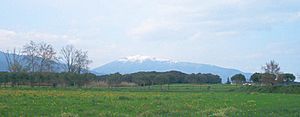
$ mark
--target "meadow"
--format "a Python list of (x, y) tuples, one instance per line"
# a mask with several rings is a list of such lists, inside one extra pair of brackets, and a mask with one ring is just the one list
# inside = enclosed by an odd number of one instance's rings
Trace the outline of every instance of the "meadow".
[(61, 88), (39, 87), (32, 88), (28, 87), (16, 87), (0, 88), (0, 116), (26, 116), (73, 117), (79, 117), (83, 116), (87, 117), (110, 116), (124, 117), (137, 116), (141, 117), (150, 116), (162, 116), (167, 117), (172, 116), (214, 116), (218, 117), (233, 116), (262, 116), (295, 117), (300, 116), (300, 94), (270, 93), (246, 92), (237, 92), (233, 90), (241, 86), (229, 85), (192, 85), (188, 84), (178, 85), (170, 85), (146, 87), (129, 87), (107, 88)]

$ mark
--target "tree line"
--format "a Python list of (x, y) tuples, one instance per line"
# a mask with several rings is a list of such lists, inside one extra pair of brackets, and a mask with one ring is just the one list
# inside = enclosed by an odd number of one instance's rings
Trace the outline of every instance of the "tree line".
[[(251, 75), (250, 80), (253, 83), (261, 85), (287, 85), (293, 83), (296, 78), (295, 75), (294, 75), (290, 73), (286, 73), (280, 72), (280, 69), (279, 64), (272, 60), (264, 66), (261, 68), (265, 71), (262, 73), (255, 73)], [(240, 74), (237, 74), (231, 77), (231, 79), (232, 83), (239, 84), (245, 83), (246, 81), (246, 79), (244, 75)], [(229, 78), (227, 82), (228, 84), (230, 83)]]
[(28, 86), (34, 87), (36, 86), (41, 87), (39, 86), (58, 87), (67, 87), (71, 86), (76, 87), (81, 87), (89, 85), (90, 82), (95, 81), (96, 77), (96, 75), (89, 73), (84, 73), (80, 74), (64, 72), (59, 73), (49, 72), (30, 72), (32, 73), (24, 72), (0, 72), (0, 87), (4, 87), (11, 86), (9, 87)]
[(77, 74), (83, 73), (87, 73), (88, 71), (88, 66), (92, 61), (88, 59), (88, 56), (87, 51), (84, 51), (80, 49), (76, 49), (73, 45), (68, 45), (62, 48), (61, 48), (59, 52), (56, 51), (52, 45), (47, 43), (30, 41), (30, 42), (24, 45), (22, 49), (19, 50), (15, 49), (11, 50), (13, 51), (8, 50), (4, 55), (6, 59), (7, 64), (8, 72), (26, 72), (30, 73), (41, 72), (39, 73), (46, 72), (58, 72), (79, 73)]
[(99, 76), (99, 80), (103, 81), (107, 83), (111, 86), (116, 86), (121, 83), (124, 82), (134, 83), (140, 86), (159, 85), (167, 84), (182, 83), (188, 83), (207, 84), (214, 84), (221, 83), (221, 79), (220, 76), (211, 74), (200, 74), (202, 73), (194, 74), (188, 74), (177, 71), (159, 72), (151, 71), (153, 72), (140, 72), (129, 74), (121, 75), (123, 74), (118, 73), (107, 75)]
[(5, 86), (9, 85), (13, 87), (15, 86), (26, 85), (34, 87), (35, 86), (51, 86), (55, 87), (60, 86), (64, 87), (67, 86), (76, 86), (80, 87), (91, 84), (94, 82), (104, 82), (111, 86), (116, 85), (122, 82), (134, 83), (140, 86), (153, 85), (159, 84), (182, 83), (209, 83), (207, 84), (221, 83), (221, 79), (218, 75), (208, 74), (187, 74), (180, 72), (176, 71), (162, 72), (141, 72), (123, 75), (118, 73), (107, 75), (99, 76), (89, 73), (88, 66), (91, 62), (88, 58), (87, 52), (80, 49), (76, 49), (73, 45), (67, 45), (61, 48), (60, 51), (56, 51), (52, 45), (47, 43), (30, 41), (30, 42), (24, 45), (21, 50), (14, 49), (11, 51), (7, 51), (4, 55), (6, 59), (8, 71), (0, 73), (0, 85)]
[[(212, 74), (188, 74), (177, 71), (159, 72), (140, 72), (129, 74), (122, 74), (118, 73), (99, 76), (89, 73), (88, 66), (92, 61), (88, 59), (88, 52), (76, 48), (72, 45), (68, 45), (60, 49), (60, 51), (56, 51), (51, 44), (41, 42), (39, 43), (31, 41), (24, 45), (22, 49), (18, 51), (15, 49), (4, 54), (5, 58), (6, 58), (8, 71), (6, 72), (0, 72), (0, 86), (5, 86), (9, 85), (11, 86), (28, 85), (33, 87), (36, 86), (51, 86), (55, 87), (60, 86), (64, 87), (69, 86), (75, 86), (80, 87), (92, 84), (94, 82), (103, 82), (111, 86), (116, 86), (122, 83), (122, 82), (133, 83), (140, 86), (159, 85), (177, 83), (186, 83), (209, 84), (221, 83), (221, 79), (220, 76)], [(272, 85), (283, 84), (288, 84), (295, 81), (295, 77), (293, 74), (280, 72), (279, 64), (274, 61), (272, 61), (263, 66), (264, 73), (255, 73), (251, 76), (250, 81), (256, 84)], [(246, 82), (246, 77), (242, 74), (236, 74), (226, 81), (229, 85), (231, 83), (242, 84)]]
[(0, 72), (0, 85), (7, 86), (5, 85), (16, 86), (22, 85), (39, 86), (51, 86), (55, 87), (59, 85), (64, 86), (78, 86), (80, 87), (87, 84), (87, 82), (97, 77), (93, 74), (89, 73), (88, 66), (92, 61), (88, 59), (88, 52), (76, 48), (72, 45), (67, 45), (61, 48), (60, 51), (56, 51), (54, 47), (50, 44), (42, 42), (37, 42), (31, 41), (26, 44), (19, 50), (15, 49), (11, 50), (7, 50), (4, 54), (6, 60), (8, 71), (6, 72)]
[(187, 74), (177, 71), (169, 71), (167, 72), (140, 72), (129, 74), (125, 74), (123, 75), (119, 73), (111, 74), (107, 75), (97, 76), (91, 73), (87, 73), (79, 74), (68, 72), (57, 73), (51, 72), (36, 72), (32, 73), (24, 72), (0, 72), (0, 86), (4, 87), (9, 86), (13, 87), (25, 85), (33, 87), (36, 86), (67, 87), (70, 86), (79, 87), (86, 86), (90, 86), (94, 83), (99, 82), (103, 82), (108, 84), (108, 86), (120, 86), (118, 85), (125, 82), (128, 83), (133, 83), (139, 86), (159, 85), (168, 84), (181, 83), (214, 84), (221, 83), (221, 79), (218, 75), (208, 74), (200, 74), (202, 73), (194, 74)]

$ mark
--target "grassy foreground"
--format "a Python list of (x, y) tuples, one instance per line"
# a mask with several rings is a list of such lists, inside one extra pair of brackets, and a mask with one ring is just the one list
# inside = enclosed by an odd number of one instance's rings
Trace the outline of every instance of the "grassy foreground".
[[(189, 92), (181, 91), (162, 92), (158, 91), (144, 91), (116, 90), (102, 89), (98, 90), (92, 89), (62, 89), (40, 88), (0, 88), (0, 116), (64, 116), (90, 116), (138, 116), (142, 117), (147, 116), (224, 116), (285, 116), (287, 117), (300, 116), (300, 94), (283, 94), (261, 93), (251, 93), (216, 91), (193, 91)], [(216, 89), (213, 85), (210, 89)], [(186, 89), (188, 85), (182, 86)], [(196, 88), (193, 86), (189, 86), (193, 88)], [(223, 87), (217, 86), (221, 89)]]

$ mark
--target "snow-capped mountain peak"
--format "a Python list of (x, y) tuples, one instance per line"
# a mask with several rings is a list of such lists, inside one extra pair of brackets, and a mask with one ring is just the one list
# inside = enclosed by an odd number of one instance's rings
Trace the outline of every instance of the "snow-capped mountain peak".
[(118, 61), (123, 62), (140, 62), (141, 63), (145, 61), (159, 61), (170, 62), (174, 62), (168, 59), (160, 59), (153, 57), (149, 56), (135, 55), (134, 56), (130, 56), (119, 59)]
[(153, 71), (162, 72), (175, 70), (176, 71), (180, 71), (186, 73), (210, 73), (218, 75), (222, 78), (222, 82), (226, 82), (228, 77), (230, 77), (235, 74), (239, 73), (243, 73), (249, 77), (250, 75), (241, 71), (234, 69), (230, 69), (216, 66), (207, 64), (203, 64), (186, 62), (176, 62), (166, 59), (158, 59), (154, 57), (147, 56), (135, 55), (136, 56), (131, 56), (125, 57), (116, 61), (111, 62), (94, 69), (93, 71), (97, 72), (98, 73), (108, 74), (117, 73), (117, 72), (123, 74), (133, 73), (143, 71)]

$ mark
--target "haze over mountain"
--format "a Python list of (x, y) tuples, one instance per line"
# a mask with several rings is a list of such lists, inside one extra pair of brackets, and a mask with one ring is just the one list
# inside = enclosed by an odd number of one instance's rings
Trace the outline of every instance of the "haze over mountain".
[(221, 67), (213, 65), (196, 63), (186, 62), (182, 62), (174, 61), (166, 59), (159, 59), (154, 57), (135, 55), (137, 56), (131, 56), (127, 57), (111, 62), (99, 67), (92, 70), (93, 71), (102, 74), (109, 74), (118, 72), (122, 74), (135, 73), (135, 72), (144, 71), (159, 71), (157, 72), (169, 71), (173, 70), (180, 71), (186, 73), (210, 73), (219, 75), (222, 79), (222, 82), (226, 82), (228, 77), (230, 77), (235, 74), (240, 73), (245, 74), (248, 79), (251, 74), (249, 73), (245, 73), (239, 70)]
[(90, 59), (93, 60), (90, 67), (94, 68), (109, 62), (128, 55), (146, 54), (151, 56), (171, 58), (175, 60), (184, 61), (191, 61), (197, 63), (210, 63), (214, 64), (251, 72), (262, 72), (261, 66), (270, 60), (274, 60), (280, 64), (282, 72), (293, 73), (298, 76), (300, 73), (300, 45), (300, 4), (300, 0), (257, 0), (212, 0), (208, 1), (202, 0), (119, 0), (114, 1), (106, 0), (90, 0), (86, 1), (74, 0), (65, 0), (61, 1), (55, 0), (1, 0), (0, 8), (2, 8), (0, 16), (0, 51), (12, 50), (14, 48), (20, 48), (29, 41), (46, 42), (52, 44), (58, 51), (62, 47), (70, 44), (82, 49), (88, 51)]
[[(8, 67), (6, 59), (5, 54), (4, 52), (0, 51), (0, 72), (3, 71), (8, 71)], [(54, 71), (58, 72), (62, 72), (64, 68), (64, 64), (58, 62), (54, 62), (57, 63), (52, 67), (54, 67)], [(25, 60), (21, 58), (25, 58), (25, 56), (23, 55), (21, 55), (19, 56), (22, 63), (23, 64), (25, 65)]]
[(7, 63), (3, 52), (0, 51), (0, 71), (7, 71)]

